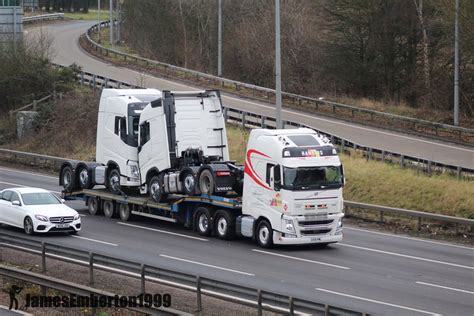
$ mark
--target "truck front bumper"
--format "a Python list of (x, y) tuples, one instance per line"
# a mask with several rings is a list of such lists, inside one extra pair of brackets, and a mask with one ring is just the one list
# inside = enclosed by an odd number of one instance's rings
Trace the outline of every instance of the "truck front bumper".
[(309, 237), (293, 237), (295, 238), (284, 237), (282, 233), (277, 231), (273, 231), (273, 243), (276, 244), (288, 245), (307, 244), (320, 244), (335, 243), (340, 241), (343, 239), (343, 235), (342, 230), (333, 235), (329, 235)]

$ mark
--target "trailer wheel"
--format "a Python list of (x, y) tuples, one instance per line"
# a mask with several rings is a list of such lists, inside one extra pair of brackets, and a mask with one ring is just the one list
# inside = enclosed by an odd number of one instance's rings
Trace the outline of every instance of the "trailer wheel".
[(119, 203), (119, 215), (121, 220), (124, 221), (129, 221), (131, 218), (131, 209), (130, 205), (121, 203), (120, 205)]
[(107, 186), (112, 193), (117, 195), (122, 193), (121, 192), (120, 179), (121, 178), (120, 173), (118, 169), (113, 169), (108, 173), (107, 180)]
[(62, 169), (61, 174), (61, 176), (63, 187), (66, 192), (72, 192), (75, 188), (75, 183), (74, 174), (73, 170), (71, 166), (66, 166)]
[(207, 195), (212, 195), (214, 194), (215, 182), (214, 178), (211, 172), (207, 169), (206, 169), (201, 172), (201, 173), (199, 177), (199, 187), (202, 194)]
[(215, 214), (214, 218), (215, 224), (215, 231), (218, 238), (225, 240), (232, 240), (235, 235), (235, 219), (234, 215), (230, 212), (226, 210), (218, 210)]
[(152, 200), (159, 203), (160, 202), (164, 202), (166, 198), (167, 194), (164, 192), (163, 179), (163, 175), (159, 175), (157, 176), (152, 177), (148, 184), (149, 195)]
[(196, 193), (195, 192), (196, 183), (194, 175), (190, 172), (186, 172), (186, 173), (183, 178), (183, 193), (187, 195), (192, 196)]
[(92, 176), (90, 172), (86, 166), (81, 166), (76, 173), (78, 175), (78, 179), (79, 187), (82, 189), (89, 189), (93, 188), (94, 185), (92, 183)]
[(114, 202), (110, 201), (104, 201), (103, 207), (103, 211), (106, 218), (113, 218), (115, 214), (115, 207)]
[(257, 234), (256, 238), (259, 245), (264, 248), (271, 248), (273, 245), (273, 231), (271, 227), (271, 226), (267, 220), (263, 220), (258, 223), (256, 234)]
[(100, 204), (98, 199), (93, 197), (92, 197), (88, 199), (88, 206), (89, 214), (94, 215), (98, 215), (98, 214), (100, 210)]
[(204, 207), (199, 207), (196, 211), (196, 228), (199, 234), (203, 236), (210, 236), (212, 231), (211, 226), (211, 215), (208, 209)]

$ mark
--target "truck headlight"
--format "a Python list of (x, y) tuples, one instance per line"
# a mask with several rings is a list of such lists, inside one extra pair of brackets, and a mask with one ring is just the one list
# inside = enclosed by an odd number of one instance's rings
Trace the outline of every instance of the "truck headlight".
[(139, 170), (137, 166), (135, 165), (130, 165), (130, 169), (132, 177), (139, 178)]
[(47, 222), (49, 220), (47, 216), (37, 214), (36, 216), (35, 214), (35, 218), (41, 221)]
[(295, 233), (295, 229), (293, 224), (293, 220), (288, 219), (284, 219), (284, 221), (285, 227), (288, 232)]
[(340, 218), (338, 222), (337, 228), (339, 229), (343, 227), (343, 218)]

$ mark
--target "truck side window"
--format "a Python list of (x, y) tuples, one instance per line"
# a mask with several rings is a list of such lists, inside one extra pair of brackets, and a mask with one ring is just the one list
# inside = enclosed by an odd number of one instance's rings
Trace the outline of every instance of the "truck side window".
[(279, 187), (281, 184), (281, 176), (280, 165), (276, 165), (274, 169), (274, 179), (275, 187)]
[[(266, 168), (266, 182), (270, 187), (270, 172), (271, 168), (275, 166), (275, 164), (273, 164), (267, 163)], [(275, 177), (276, 179), (276, 176)]]
[(149, 122), (144, 122), (144, 123), (140, 125), (140, 145), (143, 145), (150, 140), (150, 126)]
[(127, 143), (127, 135), (126, 122), (126, 118), (124, 117), (120, 117), (120, 136), (123, 141)]
[(119, 116), (116, 116), (115, 119), (114, 129), (114, 133), (117, 135), (119, 135), (120, 118)]

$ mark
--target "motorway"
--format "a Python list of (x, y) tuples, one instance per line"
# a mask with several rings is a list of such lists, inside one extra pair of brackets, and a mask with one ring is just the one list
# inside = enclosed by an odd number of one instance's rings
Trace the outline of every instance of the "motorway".
[[(83, 229), (77, 236), (59, 235), (37, 235), (30, 238), (130, 260), (244, 285), (320, 302), (381, 315), (472, 315), (474, 310), (474, 248), (465, 246), (383, 233), (346, 226), (343, 242), (325, 247), (281, 247), (269, 250), (257, 247), (251, 240), (224, 241), (214, 238), (203, 238), (178, 225), (149, 219), (140, 219), (130, 222), (89, 215), (83, 203), (77, 201), (68, 203), (82, 214)], [(59, 192), (58, 179), (54, 176), (0, 167), (0, 189), (18, 186), (35, 186)], [(3, 226), (0, 231), (12, 235), (25, 236), (20, 229)]]
[[(419, 137), (365, 126), (286, 109), (283, 113), (283, 119), (289, 120), (301, 123), (322, 131), (344, 138), (361, 145), (398, 153), (427, 160), (436, 161), (451, 165), (474, 169), (474, 149)], [(38, 34), (42, 32), (50, 35), (53, 39), (53, 62), (65, 65), (75, 63), (83, 67), (84, 71), (93, 73), (110, 78), (133, 84), (156, 88), (162, 90), (192, 90), (196, 87), (151, 76), (129, 69), (112, 65), (89, 55), (78, 46), (78, 39), (94, 22), (88, 21), (58, 23), (28, 29), (29, 34)], [(253, 101), (226, 94), (221, 97), (225, 106), (239, 109), (264, 115), (270, 117), (274, 117), (274, 108), (271, 104)]]

